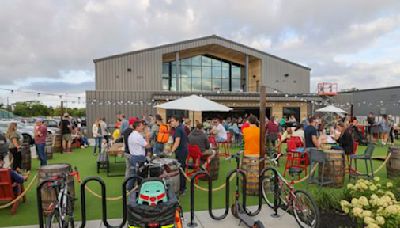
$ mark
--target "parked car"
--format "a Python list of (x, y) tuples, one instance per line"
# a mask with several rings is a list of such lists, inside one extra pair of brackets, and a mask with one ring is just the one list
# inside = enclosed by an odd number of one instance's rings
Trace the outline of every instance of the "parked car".
[(43, 121), (44, 123), (47, 127), (48, 133), (53, 134), (54, 134), (59, 131), (59, 121), (52, 119), (44, 119)]
[(13, 120), (4, 120), (0, 121), (0, 131), (5, 132), (7, 132), (8, 127), (11, 122), (17, 122), (17, 131), (25, 141), (29, 142), (30, 145), (34, 144), (33, 130), (33, 126), (24, 124), (20, 122)]

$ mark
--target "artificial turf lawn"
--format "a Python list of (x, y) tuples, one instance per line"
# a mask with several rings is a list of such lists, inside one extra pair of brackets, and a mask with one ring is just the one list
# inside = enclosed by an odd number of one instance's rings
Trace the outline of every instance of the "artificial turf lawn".
[[(83, 181), (86, 177), (93, 176), (99, 176), (106, 182), (107, 197), (121, 196), (123, 177), (107, 177), (105, 171), (101, 171), (99, 175), (96, 172), (96, 161), (97, 157), (92, 155), (92, 147), (85, 149), (76, 149), (72, 154), (54, 154), (53, 159), (49, 160), (49, 164), (56, 163), (67, 163), (77, 167)], [(10, 208), (0, 209), (0, 227), (9, 226), (38, 224), (38, 216), (36, 200), (36, 189), (34, 188), (27, 193), (27, 201), (19, 206), (16, 215), (10, 215)], [(87, 192), (86, 197), (86, 204), (87, 220), (101, 219), (101, 200)], [(213, 187), (217, 187), (224, 183), (226, 175), (235, 165), (234, 160), (230, 161), (221, 158), (220, 165), (220, 171), (218, 180), (213, 182)], [(122, 218), (122, 200), (116, 201), (107, 201), (108, 218)], [(195, 194), (195, 210), (208, 210), (208, 193), (196, 189)], [(225, 203), (225, 189), (213, 193), (213, 208), (223, 208)], [(75, 183), (76, 196), (78, 199), (75, 204), (75, 219), (80, 221), (80, 189), (79, 184)], [(188, 184), (188, 190), (185, 195), (181, 197), (180, 202), (185, 212), (190, 211), (190, 189)], [(124, 173), (125, 163), (115, 164), (112, 157), (110, 160), (112, 172)], [(301, 188), (311, 192), (318, 192), (320, 187), (303, 183), (295, 185), (296, 188)], [(387, 147), (377, 146), (373, 157), (385, 157), (387, 152)], [(36, 173), (39, 163), (38, 159), (33, 159), (32, 169), (28, 183), (32, 180)], [(386, 180), (386, 166), (377, 174), (382, 180)], [(343, 189), (325, 188), (321, 188), (327, 190), (333, 194), (340, 193)], [(90, 183), (89, 187), (99, 193), (101, 193), (97, 183)], [(257, 203), (257, 197), (248, 197), (248, 204), (253, 205)], [(373, 165), (375, 170), (383, 162), (374, 160)], [(279, 171), (283, 171), (285, 156), (282, 159)], [(358, 152), (362, 153), (366, 147), (359, 146)], [(364, 164), (360, 163), (358, 167), (362, 172), (364, 169)], [(230, 187), (231, 193), (235, 189), (232, 180)], [(207, 187), (205, 182), (199, 181), (200, 185)], [(230, 193), (230, 201), (232, 201), (234, 195)], [(346, 184), (348, 181), (348, 176), (346, 173)], [(232, 152), (238, 151), (235, 147)], [(122, 157), (117, 160), (123, 161)]]

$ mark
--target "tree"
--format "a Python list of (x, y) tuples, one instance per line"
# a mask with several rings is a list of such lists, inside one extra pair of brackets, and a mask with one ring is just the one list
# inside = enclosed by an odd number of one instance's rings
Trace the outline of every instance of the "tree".
[(26, 117), (35, 116), (60, 116), (64, 113), (61, 112), (68, 112), (71, 116), (80, 117), (85, 116), (85, 108), (64, 108), (62, 111), (60, 107), (52, 108), (54, 107), (48, 107), (44, 105), (39, 102), (33, 101), (30, 101), (26, 102), (16, 102), (14, 105), (14, 111), (13, 113), (18, 116)]

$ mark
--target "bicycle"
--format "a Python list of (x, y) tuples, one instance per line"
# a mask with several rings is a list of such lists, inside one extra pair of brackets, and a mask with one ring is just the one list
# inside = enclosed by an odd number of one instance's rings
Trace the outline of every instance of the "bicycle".
[[(239, 151), (235, 154), (231, 155), (232, 156), (228, 159), (235, 159), (236, 163), (236, 174), (235, 181), (236, 179), (235, 190), (235, 198), (234, 202), (231, 207), (232, 215), (240, 220), (240, 222), (243, 222), (247, 227), (252, 228), (264, 228), (263, 222), (259, 221), (260, 220), (255, 221), (248, 215), (240, 202), (240, 178), (239, 174), (240, 166), (240, 156), (242, 152), (243, 151)], [(247, 193), (242, 193), (245, 194)]]
[(61, 228), (67, 228), (69, 227), (74, 228), (74, 202), (75, 198), (69, 193), (66, 183), (67, 179), (67, 175), (72, 176), (76, 176), (76, 177), (80, 183), (80, 178), (75, 166), (75, 171), (68, 174), (62, 174), (59, 176), (53, 177), (50, 179), (50, 183), (46, 186), (54, 189), (56, 197), (55, 201), (48, 206), (47, 210), (52, 212), (46, 216), (45, 227), (48, 228), (58, 227)]
[(277, 197), (279, 207), (283, 210), (288, 212), (293, 215), (296, 221), (300, 227), (305, 228), (315, 228), (319, 226), (319, 211), (317, 206), (315, 202), (310, 195), (310, 194), (305, 191), (301, 190), (296, 190), (293, 185), (293, 182), (288, 183), (278, 172), (278, 180), (279, 190), (275, 193), (273, 184), (274, 180), (274, 176), (264, 179), (262, 185), (262, 191), (263, 197), (269, 207), (273, 208), (274, 202), (275, 197)]

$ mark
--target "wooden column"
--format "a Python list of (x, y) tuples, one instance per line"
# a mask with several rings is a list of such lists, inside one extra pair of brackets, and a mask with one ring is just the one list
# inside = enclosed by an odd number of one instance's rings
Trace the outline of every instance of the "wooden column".
[(260, 121), (259, 119), (260, 125), (260, 154), (259, 171), (261, 172), (264, 168), (264, 166), (265, 162), (261, 162), (261, 158), (262, 160), (265, 156), (266, 149), (265, 140), (265, 127), (266, 107), (266, 86), (260, 86)]
[(248, 72), (249, 74), (249, 57), (247, 54), (245, 57), (245, 70), (244, 68), (245, 73), (244, 71), (245, 77), (245, 91), (243, 92), (248, 92), (249, 90), (249, 77)]

